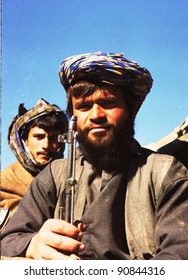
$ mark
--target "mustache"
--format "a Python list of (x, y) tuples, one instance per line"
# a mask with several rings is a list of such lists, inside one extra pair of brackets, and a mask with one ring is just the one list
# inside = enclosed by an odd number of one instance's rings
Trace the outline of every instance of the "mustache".
[[(91, 124), (85, 127), (82, 131), (82, 133), (86, 134), (90, 131), (95, 128), (103, 128), (107, 130), (109, 130), (114, 129), (114, 125), (110, 124), (99, 124), (101, 123), (97, 124), (97, 123), (95, 124)], [(78, 132), (79, 134), (79, 131)]]
[(50, 157), (52, 157), (57, 153), (61, 151), (62, 147), (59, 147), (57, 150), (53, 151), (46, 150), (40, 151), (37, 152), (37, 155), (42, 155)]

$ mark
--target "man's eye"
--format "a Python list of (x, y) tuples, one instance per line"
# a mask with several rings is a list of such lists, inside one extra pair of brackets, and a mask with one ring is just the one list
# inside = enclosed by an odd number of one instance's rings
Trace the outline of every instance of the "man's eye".
[(34, 138), (38, 139), (39, 140), (43, 139), (45, 136), (37, 134), (33, 136), (35, 137)]
[(104, 100), (103, 107), (104, 107), (108, 108), (109, 106), (109, 108), (115, 106), (116, 104), (117, 103), (113, 100), (106, 100), (105, 102)]
[(81, 103), (83, 104), (78, 104), (80, 105), (76, 106), (76, 109), (81, 110), (79, 111), (86, 110), (87, 110), (91, 107), (90, 104), (86, 103)]

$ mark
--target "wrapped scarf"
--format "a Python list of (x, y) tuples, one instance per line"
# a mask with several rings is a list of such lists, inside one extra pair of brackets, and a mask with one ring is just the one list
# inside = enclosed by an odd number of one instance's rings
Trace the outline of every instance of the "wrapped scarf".
[(41, 170), (35, 162), (31, 155), (22, 138), (22, 131), (24, 130), (24, 126), (28, 123), (36, 118), (52, 113), (57, 114), (61, 114), (62, 122), (64, 122), (65, 133), (67, 129), (67, 118), (65, 114), (59, 107), (55, 105), (51, 105), (43, 99), (41, 98), (33, 108), (27, 111), (23, 106), (23, 104), (19, 104), (19, 112), (17, 116), (13, 118), (13, 119), (9, 127), (8, 134), (8, 144), (11, 149), (18, 160), (24, 167), (27, 170), (33, 175), (37, 175), (40, 171)]
[(129, 88), (132, 93), (136, 94), (139, 99), (143, 101), (150, 90), (152, 86), (153, 80), (149, 71), (145, 68), (139, 66), (136, 62), (129, 60), (124, 57), (122, 53), (118, 54), (106, 52), (97, 52), (93, 53), (89, 53), (69, 57), (64, 60), (60, 66), (59, 74), (60, 80), (66, 91), (68, 90), (70, 86), (81, 80), (90, 80), (109, 84), (118, 86), (119, 85), (124, 86)]

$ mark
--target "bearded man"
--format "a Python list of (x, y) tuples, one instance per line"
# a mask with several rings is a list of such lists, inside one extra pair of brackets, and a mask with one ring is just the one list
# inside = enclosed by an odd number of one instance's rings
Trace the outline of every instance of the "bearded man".
[(109, 260), (118, 259), (130, 260), (137, 259), (188, 259), (188, 222), (187, 218), (188, 208), (188, 170), (172, 156), (158, 154), (141, 147), (134, 137), (134, 123), (135, 117), (141, 105), (151, 88), (153, 80), (148, 70), (125, 58), (120, 54), (98, 52), (69, 57), (61, 63), (59, 75), (61, 82), (67, 93), (68, 102), (67, 111), (70, 116), (74, 115), (77, 119), (78, 146), (75, 165), (76, 180), (77, 184), (75, 189), (74, 202), (74, 220), (72, 224), (64, 220), (59, 220), (59, 212), (65, 209), (66, 183), (65, 171), (67, 167), (67, 159), (55, 160), (42, 171), (32, 183), (17, 212), (2, 234), (1, 250), (5, 256), (19, 257), (25, 257), (33, 259), (105, 259)]

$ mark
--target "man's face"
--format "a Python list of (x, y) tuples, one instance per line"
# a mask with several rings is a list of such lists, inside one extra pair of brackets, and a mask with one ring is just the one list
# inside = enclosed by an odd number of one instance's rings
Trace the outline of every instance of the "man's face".
[(110, 88), (106, 89), (98, 89), (91, 95), (86, 97), (82, 97), (78, 98), (72, 97), (73, 112), (77, 117), (77, 126), (78, 134), (85, 136), (89, 142), (100, 146), (104, 144), (112, 137), (113, 129), (122, 128), (129, 116), (128, 110), (120, 90), (116, 88)]
[(49, 160), (56, 157), (56, 153), (59, 147), (59, 144), (57, 139), (59, 134), (60, 134), (60, 131), (53, 131), (47, 132), (43, 129), (38, 127), (35, 127), (30, 129), (27, 140), (25, 141), (31, 153), (37, 164), (42, 165), (48, 163)]

